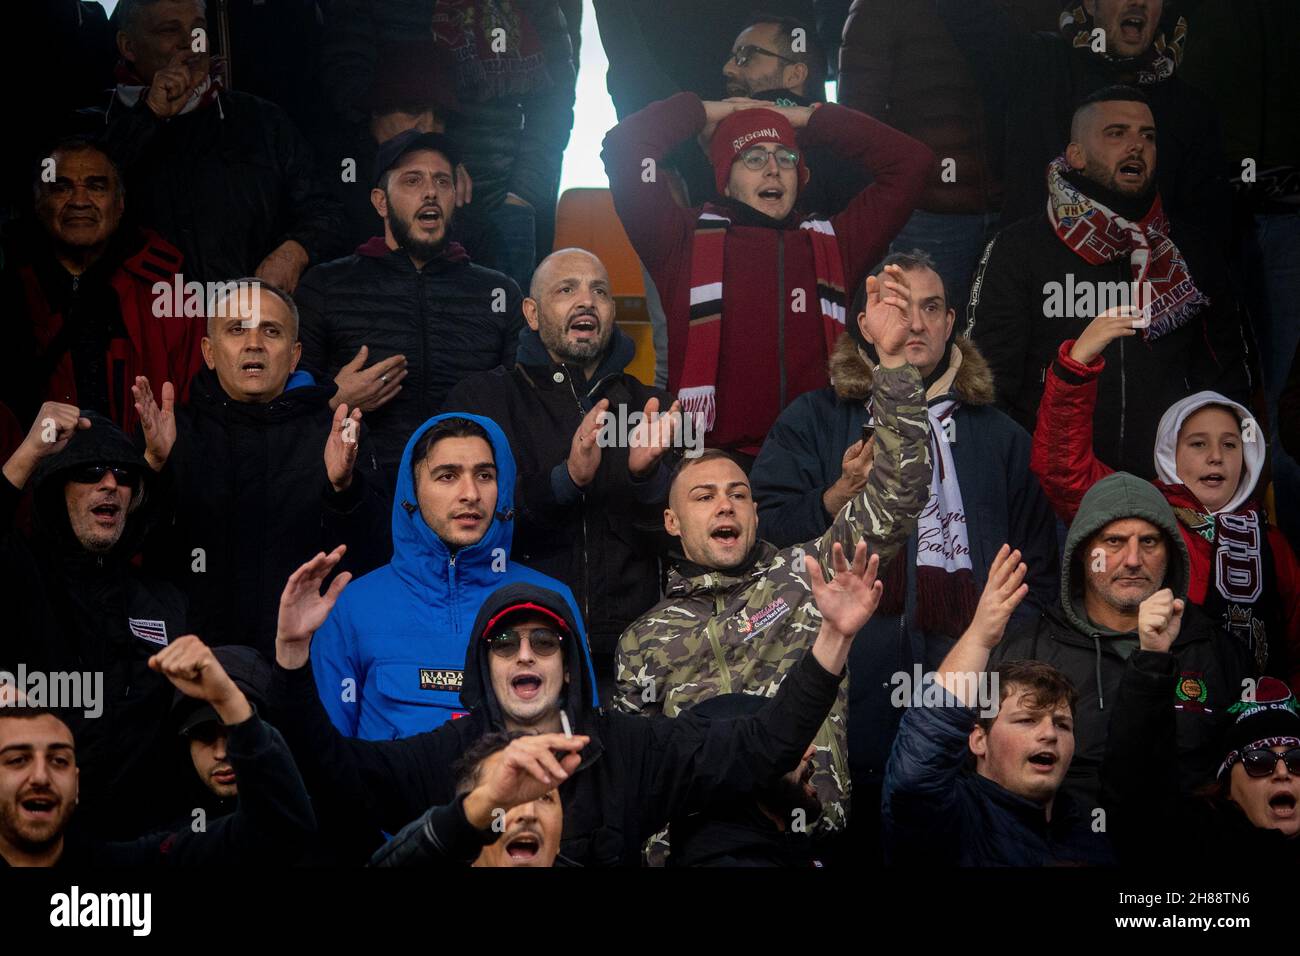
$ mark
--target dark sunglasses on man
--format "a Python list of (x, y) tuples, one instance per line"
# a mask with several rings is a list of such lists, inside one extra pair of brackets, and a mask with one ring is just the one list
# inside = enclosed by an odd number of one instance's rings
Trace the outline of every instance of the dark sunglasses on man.
[(1275, 752), (1269, 749), (1256, 748), (1236, 751), (1235, 755), (1239, 758), (1249, 776), (1254, 777), (1265, 777), (1273, 775), (1278, 760), (1284, 761), (1288, 773), (1300, 777), (1300, 747), (1295, 747), (1281, 753)]
[(88, 464), (71, 470), (68, 474), (69, 481), (84, 484), (98, 484), (107, 472), (111, 471), (117, 484), (129, 488), (133, 489), (137, 486), (140, 476), (136, 469), (102, 464)]
[(757, 54), (762, 54), (773, 57), (786, 63), (796, 63), (797, 61), (772, 51), (753, 45), (743, 45), (732, 52), (730, 57), (739, 68), (744, 66)]
[(506, 629), (489, 636), (487, 640), (492, 652), (501, 657), (513, 657), (518, 653), (522, 639), (526, 637), (533, 652), (539, 657), (548, 657), (560, 650), (562, 637), (556, 630), (544, 627), (536, 627), (524, 633), (513, 629)]

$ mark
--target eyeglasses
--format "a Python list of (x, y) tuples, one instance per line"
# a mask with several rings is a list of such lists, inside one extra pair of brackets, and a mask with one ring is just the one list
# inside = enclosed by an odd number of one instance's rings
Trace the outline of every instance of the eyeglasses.
[(522, 639), (526, 637), (533, 652), (540, 657), (548, 657), (560, 650), (562, 637), (558, 632), (549, 628), (535, 628), (523, 634), (515, 630), (504, 630), (487, 638), (491, 651), (498, 656), (504, 658), (513, 657), (518, 653)]
[(1289, 773), (1300, 776), (1300, 746), (1281, 753), (1266, 749), (1253, 749), (1236, 751), (1248, 775), (1252, 777), (1265, 777), (1273, 774), (1278, 760), (1283, 760)]
[(769, 156), (775, 156), (778, 167), (789, 170), (797, 167), (799, 160), (799, 155), (796, 151), (786, 148), (780, 148), (773, 150), (769, 150), (762, 147), (752, 147), (742, 152), (739, 158), (746, 168), (755, 171), (762, 170), (767, 166)]
[(70, 472), (69, 479), (74, 482), (84, 484), (98, 484), (107, 472), (111, 471), (117, 484), (134, 490), (139, 481), (139, 475), (134, 469), (124, 468), (100, 464), (83, 466)]
[(796, 63), (797, 61), (772, 51), (753, 45), (744, 45), (733, 51), (730, 57), (737, 66), (744, 67), (755, 54), (762, 54), (770, 56), (787, 63)]

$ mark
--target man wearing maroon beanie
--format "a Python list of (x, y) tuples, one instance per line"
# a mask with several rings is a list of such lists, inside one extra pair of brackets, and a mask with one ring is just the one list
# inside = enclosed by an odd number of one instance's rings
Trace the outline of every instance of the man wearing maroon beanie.
[[(669, 386), (707, 431), (707, 445), (754, 456), (777, 415), (801, 393), (827, 386), (827, 361), (845, 323), (846, 292), (860, 285), (868, 268), (884, 254), (923, 190), (935, 156), (924, 145), (858, 112), (840, 106), (778, 107), (756, 100), (702, 101), (692, 93), (680, 93), (629, 116), (607, 134), (602, 154), (619, 217), (659, 291), (668, 318)], [(803, 153), (819, 145), (865, 170), (875, 181), (830, 219), (804, 219), (795, 210), (799, 192), (809, 179)], [(709, 152), (721, 201), (684, 209), (674, 201), (661, 164), (681, 142), (700, 135), (710, 140)]]

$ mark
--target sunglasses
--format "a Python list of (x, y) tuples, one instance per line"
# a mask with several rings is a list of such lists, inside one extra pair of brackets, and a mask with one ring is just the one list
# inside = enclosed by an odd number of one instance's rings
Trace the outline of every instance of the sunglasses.
[(561, 646), (562, 636), (553, 629), (539, 627), (522, 634), (514, 630), (504, 630), (487, 638), (491, 651), (498, 656), (504, 658), (513, 657), (518, 653), (522, 639), (526, 636), (533, 652), (540, 657), (549, 657), (558, 651)]
[(1279, 760), (1283, 760), (1289, 773), (1300, 776), (1300, 746), (1281, 753), (1266, 749), (1253, 749), (1236, 751), (1247, 773), (1250, 777), (1266, 777), (1272, 775)]
[(132, 469), (106, 465), (100, 465), (88, 465), (72, 470), (69, 474), (69, 480), (83, 484), (97, 484), (101, 481), (105, 474), (111, 471), (117, 484), (134, 490), (139, 481), (139, 473)]
[(786, 148), (780, 148), (773, 150), (768, 150), (761, 147), (752, 147), (742, 152), (739, 158), (746, 168), (755, 171), (764, 169), (767, 165), (769, 156), (775, 157), (778, 166), (783, 169), (795, 169), (799, 161), (799, 155), (796, 151)]
[(770, 56), (787, 63), (796, 63), (797, 61), (772, 51), (753, 45), (744, 45), (733, 51), (730, 58), (736, 65), (741, 67), (745, 66), (754, 55), (759, 54)]

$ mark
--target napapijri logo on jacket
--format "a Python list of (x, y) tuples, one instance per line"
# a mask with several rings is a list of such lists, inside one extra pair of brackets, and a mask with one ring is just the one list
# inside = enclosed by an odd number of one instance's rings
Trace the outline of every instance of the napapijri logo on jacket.
[(458, 692), (462, 689), (463, 681), (463, 670), (419, 668), (420, 689)]
[(778, 598), (754, 614), (747, 617), (738, 627), (740, 633), (750, 635), (759, 631), (768, 626), (792, 610), (783, 598)]
[(159, 620), (152, 620), (128, 618), (129, 629), (133, 635), (146, 641), (164, 646), (168, 644), (165, 621)]

